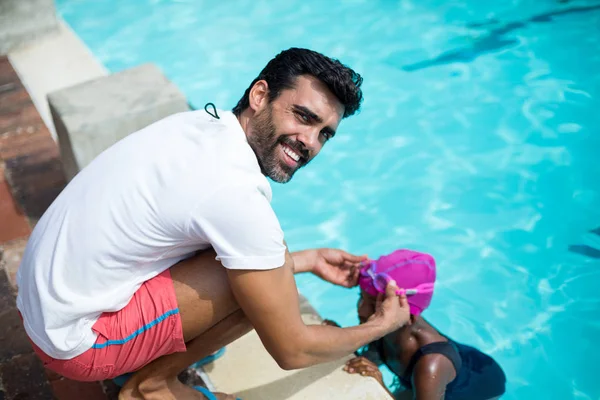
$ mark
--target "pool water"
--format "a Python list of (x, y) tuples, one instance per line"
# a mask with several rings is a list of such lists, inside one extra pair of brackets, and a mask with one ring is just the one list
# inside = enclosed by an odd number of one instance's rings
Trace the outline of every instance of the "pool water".
[[(596, 367), (600, 334), (600, 232), (590, 232), (600, 226), (600, 1), (351, 0), (336, 2), (297, 0), (282, 2), (253, 1), (133, 0), (56, 0), (60, 14), (111, 72), (150, 62), (158, 64), (198, 108), (211, 101), (221, 108), (230, 109), (267, 61), (281, 50), (293, 46), (308, 47), (342, 60), (363, 75), (365, 100), (361, 114), (343, 122), (335, 139), (328, 143), (320, 156), (287, 185), (274, 185), (274, 205), (292, 250), (321, 246), (338, 247), (376, 257), (402, 246), (431, 253), (438, 261), (438, 282), (435, 297), (425, 316), (447, 335), (491, 354), (505, 369), (508, 380), (506, 399), (600, 399)], [(358, 291), (333, 287), (310, 276), (298, 276), (299, 287), (323, 316), (347, 325), (358, 323), (355, 310)]]

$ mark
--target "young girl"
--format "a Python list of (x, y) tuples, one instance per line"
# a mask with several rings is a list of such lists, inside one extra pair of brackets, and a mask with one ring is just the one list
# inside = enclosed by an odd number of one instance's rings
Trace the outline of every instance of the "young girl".
[(439, 332), (420, 315), (430, 304), (436, 275), (434, 259), (429, 255), (407, 250), (399, 250), (391, 254), (370, 262), (362, 268), (359, 278), (361, 294), (358, 304), (358, 315), (362, 324), (375, 312), (378, 296), (384, 292), (388, 281), (395, 280), (398, 287), (404, 288), (410, 307), (411, 318), (408, 324), (367, 346), (361, 357), (350, 360), (344, 368), (348, 372), (374, 377), (384, 386), (381, 373), (377, 366), (384, 362), (398, 378), (404, 388), (411, 389), (415, 399), (422, 400), (456, 399), (469, 400), (480, 400), (497, 398), (504, 393), (506, 378), (500, 366), (491, 357), (472, 347), (458, 343)]

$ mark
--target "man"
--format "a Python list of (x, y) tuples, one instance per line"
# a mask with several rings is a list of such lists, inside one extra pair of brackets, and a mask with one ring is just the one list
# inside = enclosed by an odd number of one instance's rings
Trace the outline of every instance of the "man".
[[(204, 399), (204, 395), (180, 383), (176, 377), (185, 367), (212, 353), (254, 328), (268, 351), (283, 369), (293, 369), (333, 360), (379, 338), (407, 322), (409, 314), (405, 296), (395, 296), (395, 286), (390, 283), (386, 297), (369, 323), (344, 329), (333, 327), (303, 325), (293, 273), (312, 272), (336, 285), (355, 286), (360, 262), (365, 259), (340, 250), (322, 249), (288, 253), (279, 223), (270, 205), (271, 189), (266, 177), (282, 183), (289, 181), (296, 171), (310, 162), (334, 135), (341, 120), (357, 111), (362, 98), (360, 76), (340, 63), (311, 50), (292, 48), (275, 56), (252, 83), (232, 113), (197, 111), (173, 115), (125, 138), (97, 157), (69, 183), (38, 223), (28, 243), (17, 278), (19, 287), (18, 304), (27, 332), (46, 367), (75, 380), (98, 380), (136, 371), (120, 391), (120, 399)], [(230, 398), (224, 394), (216, 394), (219, 399)]]

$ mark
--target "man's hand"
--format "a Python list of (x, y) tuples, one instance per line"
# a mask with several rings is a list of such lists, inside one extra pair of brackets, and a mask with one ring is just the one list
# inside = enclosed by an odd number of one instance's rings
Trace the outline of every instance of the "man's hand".
[(396, 285), (395, 281), (390, 281), (387, 286), (385, 295), (379, 294), (377, 298), (375, 312), (369, 317), (368, 322), (378, 323), (382, 325), (386, 332), (386, 334), (396, 330), (405, 325), (410, 319), (410, 310), (406, 295), (397, 295), (396, 293), (398, 289)]
[(368, 259), (367, 255), (357, 256), (338, 249), (322, 248), (296, 252), (292, 253), (297, 272), (312, 272), (324, 280), (337, 285), (345, 287), (351, 287), (356, 286), (360, 269), (360, 263)]

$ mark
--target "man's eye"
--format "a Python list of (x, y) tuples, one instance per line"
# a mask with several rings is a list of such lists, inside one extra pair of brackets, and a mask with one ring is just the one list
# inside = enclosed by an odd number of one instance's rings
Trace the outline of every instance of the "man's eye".
[(327, 132), (322, 132), (320, 133), (324, 136), (325, 140), (327, 140), (331, 139), (332, 135), (331, 133)]
[(306, 114), (298, 113), (297, 112), (297, 116), (304, 122), (309, 122), (310, 120), (310, 119)]

